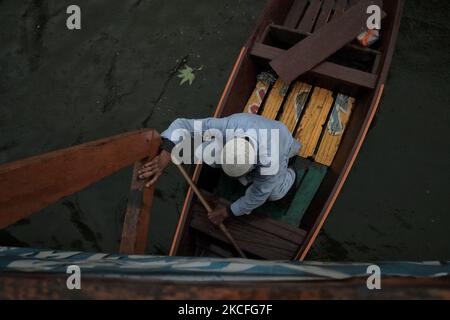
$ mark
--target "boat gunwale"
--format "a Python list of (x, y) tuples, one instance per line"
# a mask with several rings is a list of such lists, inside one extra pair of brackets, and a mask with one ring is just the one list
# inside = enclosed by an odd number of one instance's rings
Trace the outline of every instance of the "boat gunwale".
[(304, 260), (322, 227), (329, 215), (332, 208), (333, 207), (354, 164), (367, 134), (374, 117), (377, 111), (384, 91), (386, 79), (391, 66), (393, 56), (395, 49), (399, 31), (404, 4), (405, 0), (397, 0), (396, 6), (394, 7), (395, 15), (392, 22), (390, 37), (388, 44), (384, 52), (384, 54), (380, 63), (381, 67), (376, 87), (373, 91), (369, 109), (365, 118), (362, 126), (344, 165), (334, 186), (321, 212), (318, 216), (312, 228), (309, 229), (304, 241), (301, 245), (296, 256), (296, 260)]
[[(183, 206), (178, 221), (175, 233), (172, 240), (171, 247), (169, 252), (169, 256), (175, 256), (178, 251), (180, 243), (186, 228), (186, 222), (190, 214), (194, 193), (192, 187), (189, 186), (186, 195)], [(227, 99), (230, 93), (230, 89), (233, 85), (236, 78), (237, 73), (245, 57), (248, 53), (248, 47), (242, 47), (237, 59), (236, 60), (233, 68), (221, 97), (215, 111), (213, 117), (219, 117)], [(192, 178), (193, 182), (197, 183), (198, 179), (199, 179), (202, 167), (202, 164), (196, 164)]]

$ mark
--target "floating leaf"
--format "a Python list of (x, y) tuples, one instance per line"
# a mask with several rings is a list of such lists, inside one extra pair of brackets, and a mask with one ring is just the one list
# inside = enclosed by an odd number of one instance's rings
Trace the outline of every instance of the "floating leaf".
[(201, 71), (203, 68), (203, 66), (200, 67), (195, 69), (187, 65), (186, 64), (182, 70), (179, 70), (179, 74), (176, 76), (179, 78), (181, 78), (180, 85), (180, 86), (187, 82), (190, 84), (191, 86), (196, 77), (194, 73), (194, 71)]
[(187, 82), (189, 82), (189, 85), (191, 85), (195, 79), (195, 74), (192, 72), (195, 70), (187, 65), (185, 65), (184, 69), (180, 70), (178, 76), (181, 80), (180, 85), (182, 85)]

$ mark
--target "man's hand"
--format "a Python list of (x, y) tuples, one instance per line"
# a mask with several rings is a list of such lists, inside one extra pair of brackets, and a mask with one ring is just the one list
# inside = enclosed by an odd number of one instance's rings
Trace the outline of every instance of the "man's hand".
[(171, 161), (171, 157), (170, 153), (165, 150), (164, 149), (161, 153), (150, 161), (144, 164), (142, 168), (138, 171), (139, 179), (144, 180), (148, 180), (146, 184), (147, 188), (153, 185), (163, 173), (165, 169)]
[(227, 218), (229, 217), (226, 207), (219, 207), (221, 208), (217, 208), (213, 211), (209, 213), (208, 212), (208, 217), (212, 223), (218, 226), (219, 225)]

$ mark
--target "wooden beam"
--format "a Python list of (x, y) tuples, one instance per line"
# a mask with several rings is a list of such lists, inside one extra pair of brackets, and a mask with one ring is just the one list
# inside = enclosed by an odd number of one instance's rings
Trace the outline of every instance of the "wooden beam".
[(260, 43), (255, 43), (250, 52), (253, 56), (266, 60), (272, 60), (278, 57), (283, 54), (285, 50), (275, 47)]
[(70, 195), (81, 190), (95, 182), (141, 159), (154, 155), (160, 140), (159, 135), (155, 130), (141, 130), (95, 141), (2, 165), (0, 169), (0, 216), (0, 230), (26, 217), (66, 196)]
[[(334, 63), (325, 61), (321, 63), (310, 71), (313, 74), (327, 77), (345, 82), (351, 85), (355, 85), (371, 89), (375, 88), (376, 83), (378, 76), (374, 74), (339, 65)], [(285, 50), (262, 44), (255, 44), (251, 51), (251, 55), (270, 61), (281, 55)]]
[(382, 0), (361, 0), (358, 4), (352, 7), (341, 16), (334, 19), (316, 32), (294, 46), (269, 63), (271, 66), (284, 81), (289, 82), (293, 81), (306, 72), (310, 70), (326, 59), (338, 50), (355, 39), (360, 33), (366, 31), (366, 23), (367, 17), (366, 10), (368, 6), (373, 4), (382, 5)]
[(354, 85), (371, 89), (375, 88), (378, 77), (378, 75), (362, 71), (348, 67), (340, 65), (333, 63), (325, 62), (312, 69), (311, 73), (318, 75), (326, 76), (330, 78), (338, 80)]
[[(138, 171), (146, 161), (142, 160), (135, 163), (130, 190), (129, 192), (127, 208), (123, 225), (122, 234), (119, 252), (125, 254), (143, 254), (145, 253), (148, 240), (148, 232), (150, 220), (150, 215), (153, 199), (154, 185), (150, 188), (145, 188), (145, 182), (138, 179)], [(159, 143), (155, 143), (155, 146), (152, 147), (152, 153), (149, 158), (151, 158), (156, 155), (156, 151), (158, 150)], [(156, 142), (160, 141), (154, 140)]]

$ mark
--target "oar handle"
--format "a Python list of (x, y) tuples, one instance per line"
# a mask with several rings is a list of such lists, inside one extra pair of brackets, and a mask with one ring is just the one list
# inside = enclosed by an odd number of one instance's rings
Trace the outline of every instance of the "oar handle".
[[(209, 213), (213, 211), (212, 207), (211, 207), (198, 188), (192, 180), (184, 168), (181, 164), (178, 164), (177, 166), (179, 170), (192, 189), (193, 189), (200, 201), (207, 211)], [(233, 246), (238, 253), (242, 258), (246, 258), (246, 256), (242, 250), (239, 247), (234, 239), (231, 235), (228, 230), (222, 222), (219, 226), (220, 229), (223, 233), (227, 239)]]

